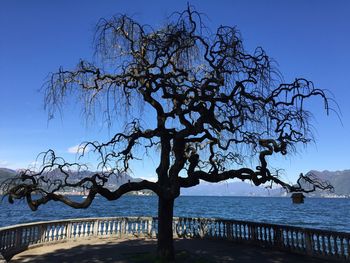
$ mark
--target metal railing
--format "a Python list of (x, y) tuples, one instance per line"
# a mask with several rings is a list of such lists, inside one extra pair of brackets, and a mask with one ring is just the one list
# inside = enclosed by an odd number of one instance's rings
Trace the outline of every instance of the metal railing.
[[(289, 251), (323, 258), (336, 259), (346, 261), (350, 261), (350, 233), (321, 230), (289, 226), (231, 220), (198, 218), (181, 218), (175, 217), (173, 221), (173, 233), (175, 238), (200, 238), (219, 239), (231, 241), (247, 243)], [(154, 217), (112, 217), (110, 218), (88, 218), (39, 222), (12, 226), (0, 228), (0, 252), (5, 258), (9, 259), (14, 255), (31, 247), (38, 246), (77, 239), (94, 237), (103, 238), (121, 238), (140, 237), (157, 238), (158, 219)]]

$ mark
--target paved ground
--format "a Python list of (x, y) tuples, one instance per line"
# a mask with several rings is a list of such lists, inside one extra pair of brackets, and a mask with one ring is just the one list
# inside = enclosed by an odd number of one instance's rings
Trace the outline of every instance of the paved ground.
[[(156, 248), (156, 240), (144, 239), (130, 239), (126, 240), (114, 239), (103, 240), (99, 239), (94, 239), (90, 240), (83, 240), (75, 242), (63, 243), (31, 249), (23, 252), (15, 256), (10, 262), (34, 262), (41, 263), (45, 262), (56, 263), (69, 263), (73, 262), (86, 263), (100, 263), (98, 262), (117, 263), (135, 262), (137, 263), (156, 262), (154, 255)], [(330, 262), (327, 260), (321, 260), (293, 254), (277, 251), (267, 248), (263, 248), (224, 241), (213, 240), (185, 239), (175, 240), (176, 262), (206, 263), (219, 262), (235, 262), (243, 263), (247, 262), (270, 263), (295, 263), (299, 262), (306, 263), (313, 263)]]

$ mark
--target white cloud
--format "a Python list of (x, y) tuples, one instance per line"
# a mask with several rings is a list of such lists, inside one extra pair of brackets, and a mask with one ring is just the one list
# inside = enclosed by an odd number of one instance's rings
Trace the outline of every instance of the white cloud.
[[(69, 147), (67, 150), (68, 153), (75, 154), (82, 154), (84, 150), (84, 145), (74, 145), (76, 146)], [(86, 147), (85, 148), (85, 153), (89, 152), (90, 151), (90, 147), (88, 146)]]
[(27, 168), (36, 170), (35, 169), (39, 167), (40, 167), (41, 163), (37, 161), (28, 161), (14, 162), (10, 161), (0, 160), (0, 168), (6, 168), (14, 170), (23, 169), (27, 169)]
[(139, 177), (139, 178), (147, 180), (153, 182), (157, 182), (158, 179), (157, 176), (151, 175), (146, 175), (148, 176), (143, 176)]
[(0, 167), (5, 168), (7, 168), (10, 164), (8, 161), (0, 160)]
[(10, 163), (7, 161), (0, 160), (0, 165), (7, 165)]
[(5, 168), (14, 170), (24, 167), (23, 164), (24, 163), (11, 162), (13, 161), (0, 160), (0, 168)]
[(30, 163), (30, 167), (31, 167), (35, 168), (40, 167), (41, 163), (40, 162), (36, 160), (37, 161), (33, 161)]

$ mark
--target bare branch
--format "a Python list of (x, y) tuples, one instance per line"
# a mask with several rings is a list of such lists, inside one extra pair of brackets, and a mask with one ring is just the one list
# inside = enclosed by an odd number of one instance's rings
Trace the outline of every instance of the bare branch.
[[(23, 171), (20, 177), (8, 184), (5, 191), (11, 199), (26, 197), (32, 209), (51, 200), (58, 201), (77, 208), (87, 207), (98, 193), (111, 201), (130, 191), (148, 189), (165, 198), (176, 198), (180, 192), (180, 187), (188, 187), (198, 184), (200, 180), (215, 182), (235, 178), (252, 181), (256, 185), (275, 182), (289, 191), (309, 191), (318, 189), (330, 189), (329, 184), (324, 184), (309, 176), (301, 176), (296, 185), (289, 185), (269, 168), (269, 157), (276, 154), (287, 155), (298, 149), (298, 145), (307, 144), (314, 139), (310, 126), (310, 115), (307, 103), (312, 98), (319, 98), (328, 114), (332, 102), (325, 91), (315, 87), (312, 82), (300, 77), (289, 83), (282, 82), (282, 78), (271, 59), (260, 46), (250, 53), (245, 50), (240, 32), (233, 26), (220, 26), (213, 34), (205, 28), (200, 14), (189, 5), (185, 11), (173, 14), (164, 26), (157, 29), (144, 25), (125, 15), (99, 20), (95, 37), (96, 54), (99, 59), (95, 64), (81, 60), (73, 70), (60, 69), (51, 75), (46, 84), (45, 102), (51, 118), (67, 99), (77, 99), (83, 106), (84, 113), (88, 116), (93, 116), (95, 111), (102, 110), (105, 122), (120, 121), (120, 115), (130, 113), (124, 131), (114, 133), (111, 139), (104, 142), (87, 142), (83, 144), (84, 151), (91, 148), (99, 159), (98, 172), (72, 179), (72, 170), (81, 174), (87, 170), (85, 165), (67, 163), (50, 150), (45, 153), (40, 171)], [(128, 183), (115, 190), (106, 188), (109, 178), (123, 172), (128, 172), (133, 161), (138, 160), (138, 151), (144, 154), (153, 149), (159, 159), (156, 170), (158, 177), (157, 184), (146, 181)], [(79, 203), (73, 202), (59, 192), (73, 188), (78, 188), (88, 192), (89, 199)], [(246, 159), (258, 161), (257, 167), (249, 168)], [(301, 180), (312, 184), (311, 189), (303, 189)], [(32, 201), (33, 193), (40, 194), (41, 198)], [(136, 114), (136, 108), (142, 108), (144, 112)], [(56, 176), (48, 176), (57, 170)], [(188, 177), (179, 177), (186, 173)], [(141, 114), (149, 114), (148, 118)]]

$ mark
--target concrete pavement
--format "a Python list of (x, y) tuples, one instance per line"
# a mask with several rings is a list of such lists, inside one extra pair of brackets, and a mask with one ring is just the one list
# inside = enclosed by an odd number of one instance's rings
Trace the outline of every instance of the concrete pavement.
[[(104, 262), (111, 263), (120, 263), (133, 262), (138, 263), (155, 262), (156, 239), (92, 239), (88, 240), (84, 240), (62, 243), (30, 249), (21, 253), (16, 255), (10, 262), (16, 263), (33, 262), (41, 263), (45, 262), (56, 263), (100, 263)], [(217, 240), (187, 239), (175, 239), (176, 262), (195, 262), (199, 263), (228, 262), (250, 263), (248, 262), (267, 263), (295, 263), (299, 262), (306, 263), (314, 263), (329, 262), (329, 260), (322, 260), (275, 250), (268, 248), (264, 248), (225, 241)]]

